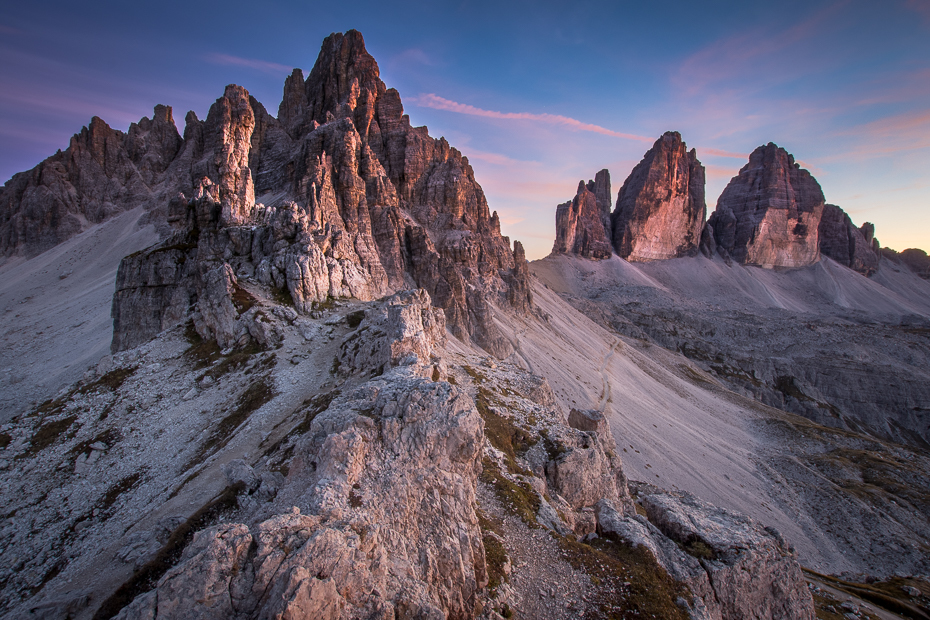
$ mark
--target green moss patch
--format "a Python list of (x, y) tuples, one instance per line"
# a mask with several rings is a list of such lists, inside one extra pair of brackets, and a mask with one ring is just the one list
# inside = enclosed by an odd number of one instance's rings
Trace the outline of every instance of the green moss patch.
[(514, 473), (527, 474), (516, 462), (516, 457), (525, 453), (537, 440), (526, 430), (515, 425), (512, 420), (498, 414), (490, 406), (499, 402), (494, 394), (483, 387), (479, 387), (477, 397), (475, 401), (478, 411), (485, 423), (485, 434), (491, 445), (504, 453), (508, 470)]
[(229, 441), (237, 428), (247, 421), (248, 417), (276, 395), (266, 376), (253, 382), (239, 397), (231, 412), (222, 419), (214, 428), (213, 432), (200, 448), (197, 453), (185, 467), (185, 471), (200, 464), (210, 455), (222, 449)]
[(585, 572), (596, 586), (591, 603), (597, 610), (596, 617), (613, 619), (628, 618), (659, 618), (671, 620), (688, 620), (688, 613), (675, 602), (680, 598), (690, 601), (691, 595), (687, 587), (673, 580), (646, 549), (598, 538), (587, 544), (553, 534), (558, 540), (567, 560), (575, 569)]
[(37, 429), (30, 442), (30, 446), (28, 450), (20, 456), (25, 457), (34, 455), (54, 444), (60, 438), (67, 438), (74, 435), (68, 432), (77, 419), (77, 415), (72, 415), (64, 418), (45, 423)]
[(496, 463), (489, 458), (485, 457), (482, 462), (483, 468), (480, 479), (491, 486), (506, 510), (523, 520), (528, 526), (536, 528), (540, 527), (535, 519), (541, 503), (539, 496), (528, 483), (512, 480), (503, 474)]
[(257, 299), (249, 292), (237, 284), (235, 284), (232, 296), (232, 302), (238, 313), (243, 314), (257, 304)]
[(238, 505), (237, 497), (245, 488), (244, 483), (240, 482), (228, 487), (215, 498), (203, 506), (173, 532), (166, 543), (157, 553), (153, 559), (133, 574), (131, 578), (120, 586), (101, 606), (93, 617), (94, 620), (108, 620), (116, 615), (137, 596), (154, 588), (162, 576), (177, 563), (187, 545), (193, 538), (195, 532), (219, 522), (224, 512), (234, 508)]

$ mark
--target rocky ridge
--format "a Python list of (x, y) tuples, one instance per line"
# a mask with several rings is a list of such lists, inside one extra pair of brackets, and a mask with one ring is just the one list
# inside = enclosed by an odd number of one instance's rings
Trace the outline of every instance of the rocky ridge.
[(243, 300), (236, 297), (240, 278), (252, 278), (289, 296), (299, 312), (306, 313), (331, 298), (373, 299), (414, 285), (427, 289), (434, 303), (445, 311), (448, 328), (459, 338), (472, 339), (494, 355), (505, 356), (513, 350), (490, 319), (494, 302), (526, 311), (533, 305), (522, 254), (501, 235), (497, 213), (492, 215), (467, 159), (444, 140), (430, 138), (425, 127), (411, 127), (397, 91), (385, 87), (358, 31), (328, 36), (306, 82), (298, 69), (287, 79), (277, 120), (241, 87), (229, 86), (202, 123), (189, 115), (179, 159), (189, 161), (191, 183), (170, 201), (168, 218), (176, 231), (163, 244), (127, 258), (120, 267), (113, 307), (115, 352), (132, 347), (192, 314), (198, 333), (227, 347), (265, 339)]
[[(868, 277), (874, 275), (882, 257), (904, 265), (920, 275), (928, 272), (926, 259), (916, 250), (907, 250), (907, 256), (887, 249), (881, 250), (871, 222), (857, 228), (841, 207), (825, 204), (819, 183), (783, 149), (771, 143), (753, 151), (748, 164), (730, 181), (710, 218), (705, 223), (704, 171), (694, 149), (688, 151), (678, 132), (665, 132), (629, 175), (619, 193), (615, 210), (609, 215), (609, 199), (588, 195), (596, 191), (602, 196), (606, 185), (597, 181), (581, 182), (575, 199), (556, 208), (556, 237), (551, 254), (571, 254), (597, 260), (609, 258), (614, 253), (630, 261), (662, 260), (697, 254), (698, 249), (709, 258), (718, 256), (744, 264), (766, 267), (798, 267), (813, 264), (825, 256)], [(596, 216), (595, 202), (600, 212), (606, 239)], [(603, 169), (597, 176), (605, 175), (609, 195), (609, 172)]]
[(861, 227), (856, 228), (847, 214), (839, 207), (826, 203), (819, 225), (819, 236), (820, 250), (822, 254), (868, 277), (877, 272), (880, 255), (880, 244), (874, 237), (874, 225), (866, 221)]
[[(612, 527), (596, 506), (610, 505), (610, 519), (632, 519), (638, 514), (606, 421), (595, 412), (572, 413), (573, 429), (544, 378), (448, 342), (442, 312), (434, 308), (425, 290), (402, 292), (380, 302), (341, 302), (312, 319), (270, 300), (270, 289), (247, 285), (281, 345), (277, 349), (222, 353), (189, 329), (186, 343), (180, 329), (168, 330), (144, 346), (118, 354), (59, 399), (2, 430), (11, 440), (2, 457), (22, 461), (24, 475), (2, 475), (0, 493), (18, 517), (2, 530), (6, 559), (17, 564), (3, 579), (3, 610), (14, 617), (223, 618), (314, 616), (324, 618), (397, 617), (498, 618), (525, 609), (543, 610), (541, 617), (562, 617), (534, 586), (527, 590), (520, 571), (541, 570), (509, 561), (523, 553), (498, 532), (551, 529), (562, 562), (576, 566), (585, 594), (574, 602), (576, 612), (600, 617), (609, 607), (647, 613), (658, 603), (638, 592), (648, 584), (630, 584), (626, 571), (644, 571), (661, 579), (664, 604), (680, 617), (737, 618), (738, 609), (711, 605), (709, 590), (680, 601), (672, 597), (677, 567), (651, 555), (622, 555), (637, 544), (599, 538)], [(756, 579), (752, 587), (806, 592), (795, 555), (773, 534), (756, 529), (759, 554), (723, 528), (703, 535), (720, 548), (719, 571), (775, 565), (778, 584)], [(772, 610), (790, 607), (793, 618), (812, 618), (810, 598), (776, 595), (768, 600)], [(745, 599), (745, 582), (718, 580), (717, 595)], [(605, 573), (596, 559), (611, 553), (628, 558)], [(656, 530), (663, 522), (657, 516), (651, 534), (664, 549), (676, 546)], [(715, 508), (691, 505), (691, 514), (715, 521)], [(42, 494), (52, 493), (61, 510), (48, 513)], [(31, 526), (60, 532), (59, 536), (30, 537)], [(328, 375), (320, 374), (321, 361), (334, 354), (336, 362)], [(722, 550), (739, 547), (739, 561), (727, 559)], [(783, 617), (768, 610), (758, 617)], [(179, 379), (193, 376), (193, 388)]]
[(89, 125), (73, 136), (67, 149), (58, 152), (31, 170), (14, 175), (0, 190), (0, 255), (6, 257), (18, 252), (30, 258), (56, 245), (95, 224), (142, 205), (152, 212), (151, 221), (163, 224), (169, 198), (175, 193), (184, 140), (178, 133), (170, 106), (157, 105), (151, 119), (145, 117), (130, 126), (126, 133), (110, 128), (100, 117), (93, 117)]

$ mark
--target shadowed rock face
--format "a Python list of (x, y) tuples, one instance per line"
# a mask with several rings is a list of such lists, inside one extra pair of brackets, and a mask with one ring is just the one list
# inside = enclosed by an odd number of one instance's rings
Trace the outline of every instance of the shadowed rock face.
[(838, 206), (826, 204), (819, 226), (819, 236), (820, 250), (822, 254), (866, 276), (871, 276), (878, 268), (880, 254), (878, 241), (874, 237), (874, 226), (866, 221), (861, 228), (856, 228), (847, 214)]
[(620, 189), (613, 217), (612, 237), (614, 248), (621, 257), (635, 261), (673, 258), (697, 253), (706, 212), (704, 193), (705, 178), (704, 169), (697, 157), (694, 149), (688, 151), (678, 132), (666, 132), (645, 155), (643, 159), (633, 170)]
[[(297, 69), (287, 79), (277, 120), (241, 87), (229, 86), (202, 123), (189, 113), (183, 143), (169, 173), (175, 186), (169, 217), (177, 233), (159, 247), (126, 259), (119, 272), (114, 305), (114, 351), (137, 345), (190, 313), (200, 334), (231, 346), (256, 335), (240, 321), (242, 314), (231, 300), (238, 290), (237, 278), (249, 277), (289, 294), (299, 312), (307, 312), (331, 296), (368, 300), (414, 286), (427, 290), (435, 305), (445, 310), (447, 326), (459, 338), (470, 339), (493, 354), (506, 357), (513, 349), (491, 320), (489, 298), (526, 311), (532, 304), (524, 258), (516, 260), (466, 158), (443, 139), (430, 138), (426, 127), (411, 127), (396, 89), (386, 89), (358, 31), (328, 36), (307, 81)], [(167, 269), (164, 252), (181, 252)], [(207, 287), (207, 283), (221, 280), (226, 284)]]
[(609, 235), (609, 210), (610, 206), (609, 193), (610, 182), (608, 170), (602, 170), (597, 174), (597, 179), (586, 184), (580, 180), (577, 193), (574, 199), (558, 206), (556, 212), (556, 239), (553, 246), (553, 254), (568, 253), (594, 259), (610, 258), (612, 251)]
[(151, 120), (145, 117), (131, 125), (127, 133), (110, 128), (101, 118), (93, 117), (90, 124), (72, 137), (68, 148), (53, 155), (31, 170), (17, 174), (0, 189), (0, 258), (16, 253), (32, 257), (68, 239), (89, 227), (140, 205), (164, 213), (164, 174), (181, 149), (182, 140), (174, 123), (171, 107), (157, 105)]
[(716, 210), (708, 221), (718, 251), (741, 263), (771, 267), (799, 267), (816, 263), (820, 258), (818, 229), (824, 208), (824, 196), (818, 183), (808, 171), (800, 168), (790, 153), (772, 143), (756, 148), (750, 156), (749, 162), (729, 183), (718, 200)]

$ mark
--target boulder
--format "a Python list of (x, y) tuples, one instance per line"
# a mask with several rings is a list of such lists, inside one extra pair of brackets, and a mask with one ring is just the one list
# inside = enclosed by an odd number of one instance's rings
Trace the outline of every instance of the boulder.
[(573, 409), (569, 412), (568, 423), (571, 427), (582, 431), (595, 433), (606, 445), (610, 445), (613, 439), (608, 421), (602, 412), (594, 409), (585, 410)]

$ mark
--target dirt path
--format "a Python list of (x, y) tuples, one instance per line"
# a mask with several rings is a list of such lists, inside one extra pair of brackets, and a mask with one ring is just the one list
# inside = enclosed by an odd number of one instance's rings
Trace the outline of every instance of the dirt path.
[(525, 327), (519, 330), (515, 329), (513, 333), (513, 344), (515, 351), (515, 355), (519, 356), (525, 364), (527, 369), (532, 373), (535, 373), (532, 363), (529, 358), (522, 349), (520, 337), (525, 335), (526, 331)]
[(599, 368), (602, 380), (602, 391), (597, 408), (601, 413), (605, 412), (607, 405), (610, 401), (610, 396), (611, 386), (607, 369), (611, 359), (619, 346), (621, 345), (621, 341), (617, 340), (611, 347), (603, 359)]

